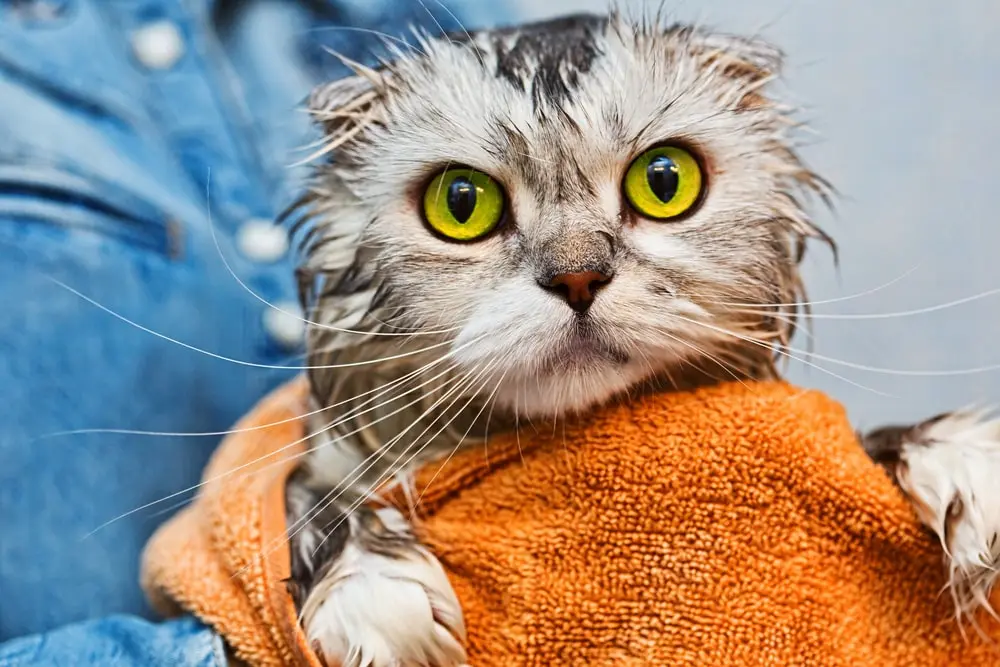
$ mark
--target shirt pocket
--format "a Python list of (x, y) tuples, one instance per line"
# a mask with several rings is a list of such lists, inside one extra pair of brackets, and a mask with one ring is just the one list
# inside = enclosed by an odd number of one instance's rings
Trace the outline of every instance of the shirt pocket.
[(174, 258), (181, 257), (184, 243), (181, 224), (147, 201), (116, 185), (90, 175), (73, 173), (73, 167), (20, 162), (11, 164), (0, 164), (0, 224), (16, 221), (22, 224), (37, 222), (85, 230), (126, 243), (132, 246)]
[(144, 108), (143, 87), (124, 52), (114, 47), (108, 38), (115, 35), (88, 3), (71, 3), (74, 10), (53, 24), (36, 27), (0, 15), (0, 224), (29, 224), (37, 222), (92, 231), (142, 249), (179, 257), (189, 224), (203, 216), (198, 193), (164, 143), (161, 132)]

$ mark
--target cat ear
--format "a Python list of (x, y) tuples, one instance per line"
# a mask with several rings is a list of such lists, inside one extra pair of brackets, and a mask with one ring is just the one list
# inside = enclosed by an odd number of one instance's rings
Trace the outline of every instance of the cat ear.
[(308, 110), (313, 119), (322, 126), (326, 139), (325, 152), (331, 151), (354, 138), (367, 126), (383, 121), (384, 101), (390, 85), (390, 80), (386, 71), (373, 69), (342, 56), (336, 56), (353, 71), (354, 75), (318, 86), (311, 94), (308, 103)]
[(772, 106), (764, 91), (771, 82), (779, 76), (782, 68), (784, 57), (781, 50), (762, 40), (722, 34), (702, 34), (697, 40), (695, 50), (701, 56), (704, 68), (740, 84), (734, 92), (737, 97), (735, 101), (737, 107), (746, 110)]
[(770, 79), (780, 75), (784, 62), (784, 55), (782, 51), (764, 40), (716, 33), (711, 33), (701, 36), (699, 47), (710, 63), (718, 65), (729, 76), (754, 82)]

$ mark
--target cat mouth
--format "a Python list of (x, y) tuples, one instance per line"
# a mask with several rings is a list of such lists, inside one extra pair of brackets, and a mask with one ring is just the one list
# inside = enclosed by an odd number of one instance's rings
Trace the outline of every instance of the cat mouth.
[(553, 374), (595, 365), (624, 365), (630, 361), (630, 355), (620, 348), (609, 344), (596, 334), (591, 325), (579, 323), (560, 345), (555, 346), (546, 356), (542, 364), (542, 371), (547, 374)]

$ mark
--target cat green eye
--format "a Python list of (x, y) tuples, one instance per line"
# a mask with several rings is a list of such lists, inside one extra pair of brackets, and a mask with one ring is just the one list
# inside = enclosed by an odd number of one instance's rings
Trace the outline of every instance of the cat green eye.
[(482, 238), (495, 229), (503, 216), (505, 201), (503, 192), (498, 183), (485, 173), (464, 167), (449, 169), (434, 178), (428, 186), (423, 197), (424, 216), (430, 227), (446, 238), (457, 241), (472, 241)]
[(633, 208), (644, 216), (659, 220), (666, 220), (675, 218), (689, 211), (699, 201), (703, 187), (703, 175), (698, 160), (689, 152), (676, 146), (661, 146), (650, 150), (638, 157), (629, 168), (624, 180), (623, 187), (626, 196)]

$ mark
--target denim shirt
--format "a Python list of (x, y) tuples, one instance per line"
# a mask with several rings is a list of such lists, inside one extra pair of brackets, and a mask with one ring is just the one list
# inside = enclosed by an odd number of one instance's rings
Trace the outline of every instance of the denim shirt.
[[(315, 138), (307, 115), (297, 108), (315, 84), (347, 73), (328, 48), (365, 61), (379, 43), (369, 30), (404, 36), (410, 23), (435, 31), (498, 23), (504, 3), (454, 0), (449, 11), (435, 0), (7, 0), (0, 3), (0, 304), (0, 587), (0, 640), (114, 613), (149, 615), (137, 583), (140, 550), (156, 526), (191, 494), (172, 495), (194, 485), (218, 437), (144, 436), (106, 433), (52, 434), (73, 429), (126, 429), (183, 433), (224, 431), (265, 392), (296, 371), (273, 367), (301, 365), (301, 323), (266, 306), (265, 301), (294, 310), (293, 257), (268, 225), (301, 187), (305, 167), (292, 168)], [(170, 495), (169, 500), (105, 525), (107, 521)]]

